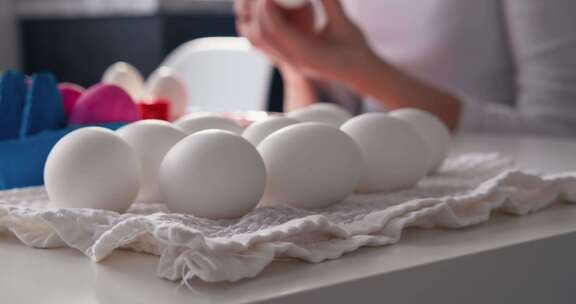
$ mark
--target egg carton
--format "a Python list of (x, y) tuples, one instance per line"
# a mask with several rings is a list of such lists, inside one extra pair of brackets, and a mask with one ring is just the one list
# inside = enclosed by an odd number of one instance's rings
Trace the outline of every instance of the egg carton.
[[(57, 141), (65, 135), (81, 126), (68, 126), (68, 119), (55, 77), (49, 73), (36, 74), (29, 78), (18, 72), (12, 71), (5, 71), (0, 78), (0, 190), (37, 185), (43, 184), (43, 168), (48, 154)], [(102, 124), (102, 126), (115, 129), (123, 125), (123, 123)]]

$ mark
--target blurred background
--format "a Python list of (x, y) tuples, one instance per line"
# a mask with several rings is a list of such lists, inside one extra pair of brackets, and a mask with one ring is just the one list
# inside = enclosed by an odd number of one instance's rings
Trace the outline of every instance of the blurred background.
[[(0, 71), (9, 68), (18, 68), (27, 74), (48, 71), (53, 72), (60, 81), (73, 82), (87, 87), (99, 81), (105, 68), (118, 61), (129, 62), (141, 71), (145, 77), (155, 70), (167, 55), (181, 44), (196, 38), (215, 36), (236, 36), (233, 7), (233, 0), (0, 0)], [(270, 88), (269, 110), (281, 111), (282, 87), (280, 78), (276, 72)]]
[(0, 70), (7, 68), (16, 68), (19, 66), (17, 33), (16, 15), (13, 0), (0, 0)]

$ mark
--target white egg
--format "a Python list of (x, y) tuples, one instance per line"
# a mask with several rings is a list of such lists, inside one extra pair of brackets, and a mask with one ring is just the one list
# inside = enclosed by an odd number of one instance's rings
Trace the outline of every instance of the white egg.
[(419, 134), (423, 137), (427, 144), (430, 158), (429, 160), (428, 173), (432, 173), (438, 170), (446, 158), (450, 149), (451, 137), (450, 131), (444, 123), (434, 115), (418, 109), (407, 108), (393, 111), (389, 113), (390, 116), (398, 118), (411, 124)]
[(284, 117), (271, 117), (262, 121), (254, 123), (244, 130), (246, 131), (241, 135), (255, 146), (258, 146), (259, 143), (271, 134), (283, 128), (300, 123), (299, 121), (290, 118)]
[(296, 110), (291, 112), (287, 114), (287, 117), (303, 122), (312, 122), (325, 123), (334, 126), (339, 127), (348, 120), (352, 118), (352, 115), (345, 109), (337, 105), (329, 103), (317, 103), (305, 108)]
[(312, 209), (323, 208), (342, 201), (353, 192), (359, 180), (362, 170), (363, 164), (360, 151), (352, 139), (337, 128), (322, 123), (303, 123), (284, 128), (272, 134), (261, 142), (258, 148), (265, 162), (268, 177), (267, 188), (261, 204), (266, 205), (288, 204), (294, 207)]
[(276, 3), (281, 6), (285, 8), (292, 9), (299, 8), (303, 6), (309, 2), (311, 0), (275, 0)]
[(123, 62), (117, 62), (109, 67), (104, 73), (102, 80), (103, 83), (115, 85), (123, 89), (131, 96), (133, 100), (138, 101), (143, 97), (144, 91), (144, 80), (140, 72), (133, 66), (127, 63)]
[(258, 203), (265, 189), (266, 177), (266, 172), (262, 158), (254, 147), (240, 136), (226, 131), (216, 130), (206, 130), (187, 137), (170, 150), (162, 163), (160, 171), (160, 186), (169, 210), (180, 213), (188, 213), (200, 217), (212, 219), (224, 219), (241, 217), (252, 210)]
[(138, 155), (140, 162), (142, 171), (141, 186), (137, 201), (145, 203), (158, 203), (163, 201), (160, 193), (159, 184), (159, 171), (160, 165), (164, 157), (172, 147), (186, 136), (184, 132), (167, 122), (158, 120), (144, 120), (122, 127), (116, 133), (129, 144)]
[(223, 117), (223, 116), (217, 113), (205, 111), (196, 111), (184, 115), (179, 118), (173, 122), (173, 124), (178, 125), (179, 125), (185, 121), (193, 118), (204, 117), (208, 117), (206, 116), (213, 117)]
[(428, 164), (428, 153), (426, 144), (424, 140), (411, 125), (406, 122), (383, 113), (372, 113), (362, 115), (352, 119), (343, 125), (341, 129), (355, 140), (361, 150), (365, 163), (365, 169), (357, 190), (362, 193), (369, 193), (393, 191), (411, 187), (418, 183), (427, 174)]
[(165, 99), (170, 102), (170, 120), (176, 120), (186, 113), (188, 102), (188, 95), (187, 90), (182, 80), (168, 67), (161, 67), (150, 76), (146, 84), (146, 93), (151, 97)]
[(112, 131), (97, 127), (88, 127), (73, 131), (61, 139), (50, 152), (44, 170), (44, 183), (52, 206), (62, 208), (87, 208), (113, 210), (119, 212), (125, 212), (136, 198), (139, 191), (141, 171), (137, 155), (129, 145)]
[(213, 115), (200, 115), (198, 116), (179, 120), (174, 124), (181, 128), (186, 133), (190, 135), (204, 130), (214, 129), (228, 131), (236, 134), (240, 134), (243, 132), (243, 128), (235, 122), (227, 118), (222, 117)]

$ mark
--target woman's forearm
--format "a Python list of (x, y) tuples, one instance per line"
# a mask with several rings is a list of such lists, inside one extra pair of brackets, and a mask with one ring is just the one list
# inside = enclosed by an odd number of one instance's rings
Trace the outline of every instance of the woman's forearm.
[(454, 96), (450, 94), (425, 83), (411, 76), (380, 59), (374, 54), (360, 56), (358, 64), (350, 70), (349, 76), (344, 80), (362, 94), (373, 97), (383, 103), (389, 110), (408, 107), (421, 109), (434, 114), (444, 121), (451, 129), (456, 129), (460, 114), (461, 102)]
[(305, 107), (317, 101), (316, 93), (311, 81), (307, 78), (289, 66), (279, 66), (282, 75), (284, 86), (284, 110), (287, 112), (300, 108)]
[[(359, 94), (372, 97), (382, 102), (390, 110), (409, 107), (422, 109), (434, 114), (446, 123), (449, 128), (453, 130), (457, 127), (461, 109), (461, 102), (452, 95), (427, 84), (401, 71), (377, 57), (369, 55), (361, 57), (355, 67), (349, 69), (346, 78), (342, 80), (356, 90)], [(317, 95), (311, 80), (289, 66), (280, 66), (284, 82), (284, 101), (285, 111), (290, 111), (307, 106), (317, 101)]]
[[(262, 1), (253, 1), (245, 0), (244, 4), (257, 3), (249, 14), (245, 14), (240, 23), (242, 31), (253, 43), (285, 67), (280, 67), (285, 80), (285, 107), (287, 111), (308, 105), (316, 101), (316, 96), (312, 83), (305, 77), (312, 77), (327, 80), (340, 80), (361, 94), (371, 96), (384, 103), (390, 109), (405, 107), (419, 108), (437, 115), (453, 130), (457, 125), (461, 106), (459, 100), (451, 95), (414, 78), (389, 65), (375, 55), (362, 32), (347, 16), (341, 2), (325, 0), (322, 3), (328, 22), (321, 31), (311, 34), (301, 30), (301, 23), (286, 17), (287, 12), (270, 0)], [(290, 68), (295, 67), (297, 71)]]

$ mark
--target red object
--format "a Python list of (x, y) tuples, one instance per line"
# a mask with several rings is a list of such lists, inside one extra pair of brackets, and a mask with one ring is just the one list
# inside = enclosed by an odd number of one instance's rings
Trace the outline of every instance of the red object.
[(158, 98), (151, 101), (142, 101), (137, 104), (139, 111), (141, 119), (155, 119), (169, 121), (170, 108), (170, 104), (168, 100), (160, 98)]

